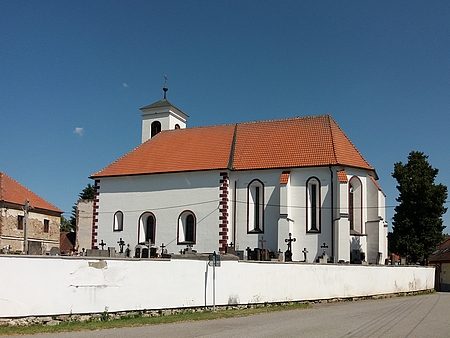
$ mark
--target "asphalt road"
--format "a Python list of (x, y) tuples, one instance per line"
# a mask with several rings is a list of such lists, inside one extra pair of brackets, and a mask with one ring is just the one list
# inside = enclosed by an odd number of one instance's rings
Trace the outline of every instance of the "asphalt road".
[(55, 337), (68, 338), (114, 338), (159, 337), (178, 338), (201, 337), (298, 337), (431, 337), (450, 337), (450, 293), (437, 293), (427, 295), (347, 302), (343, 302), (324, 304), (316, 304), (311, 309), (283, 311), (245, 317), (197, 322), (188, 322), (119, 329), (97, 331), (34, 335), (25, 337), (40, 338), (51, 338)]

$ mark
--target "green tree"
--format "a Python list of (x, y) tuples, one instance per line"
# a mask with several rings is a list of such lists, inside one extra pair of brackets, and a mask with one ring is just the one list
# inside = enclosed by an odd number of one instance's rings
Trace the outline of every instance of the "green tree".
[(395, 213), (393, 219), (393, 231), (389, 237), (390, 251), (405, 257), (410, 257), (413, 263), (420, 261), (425, 262), (429, 256), (443, 239), (443, 230), (445, 227), (443, 224), (442, 215), (448, 210), (444, 206), (447, 196), (447, 186), (434, 183), (439, 170), (432, 167), (428, 162), (428, 157), (422, 152), (413, 151), (409, 154), (407, 163), (398, 162), (394, 164), (394, 171), (392, 175), (397, 181), (397, 187), (399, 194), (396, 200), (399, 204), (395, 208)]
[[(83, 200), (94, 199), (94, 195), (95, 191), (93, 186), (89, 183), (88, 184), (79, 194), (79, 198), (78, 201)], [(77, 204), (78, 203), (75, 203), (75, 204), (72, 208), (72, 215), (70, 221), (72, 231), (75, 231), (76, 227)]]
[(60, 225), (60, 231), (63, 232), (71, 232), (72, 230), (71, 222), (68, 220), (62, 215), (61, 214)]

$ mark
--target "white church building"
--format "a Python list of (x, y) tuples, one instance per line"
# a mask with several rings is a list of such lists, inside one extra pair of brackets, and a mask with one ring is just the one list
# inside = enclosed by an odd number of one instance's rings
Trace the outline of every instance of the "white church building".
[(248, 251), (263, 247), (274, 253), (286, 252), (290, 236), (292, 260), (313, 262), (326, 252), (331, 262), (366, 262), (377, 265), (387, 257), (387, 223), (385, 219), (385, 196), (378, 184), (376, 171), (364, 158), (330, 115), (310, 116), (213, 126), (186, 128), (187, 115), (166, 100), (167, 87), (164, 87), (164, 99), (142, 108), (142, 144), (93, 175), (95, 190), (92, 248), (97, 249), (100, 245), (113, 246), (119, 251), (119, 242), (133, 250), (138, 245), (148, 245), (161, 253), (161, 246), (169, 253), (178, 253), (188, 246), (200, 253), (225, 252), (229, 247), (246, 256)]

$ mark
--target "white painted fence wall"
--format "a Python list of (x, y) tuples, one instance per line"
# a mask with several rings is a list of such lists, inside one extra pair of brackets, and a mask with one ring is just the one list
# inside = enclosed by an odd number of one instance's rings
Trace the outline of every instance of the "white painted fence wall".
[[(110, 312), (133, 310), (171, 308), (213, 305), (213, 268), (208, 266), (206, 261), (189, 259), (149, 260), (94, 259), (66, 257), (38, 257), (0, 256), (0, 270), (2, 274), (0, 281), (0, 317), (17, 317), (41, 315), (100, 313), (106, 309)], [(216, 270), (215, 305), (238, 304), (340, 298), (425, 290), (434, 289), (434, 267), (332, 265), (224, 260)]]

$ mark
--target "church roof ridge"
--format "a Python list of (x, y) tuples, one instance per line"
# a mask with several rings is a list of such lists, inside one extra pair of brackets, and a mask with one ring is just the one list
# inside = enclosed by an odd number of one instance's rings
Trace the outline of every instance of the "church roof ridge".
[(304, 167), (339, 165), (365, 169), (375, 172), (374, 168), (369, 164), (329, 114), (315, 116), (300, 116), (288, 118), (245, 122), (163, 131), (140, 145), (108, 166), (91, 176), (92, 178), (103, 177), (208, 170), (248, 170)]

